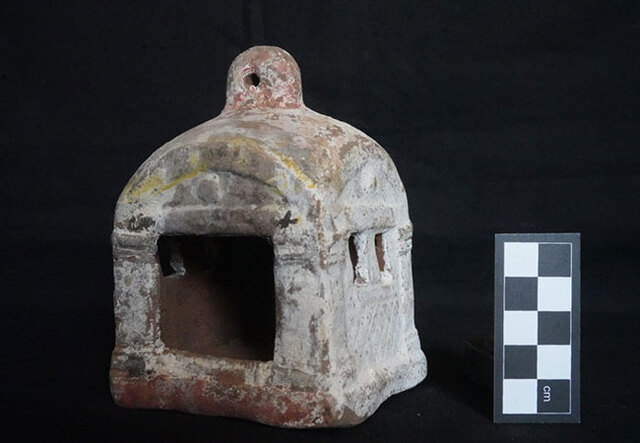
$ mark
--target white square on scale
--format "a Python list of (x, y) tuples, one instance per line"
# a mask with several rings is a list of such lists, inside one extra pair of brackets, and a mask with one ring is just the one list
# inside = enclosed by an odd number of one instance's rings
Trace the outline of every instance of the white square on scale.
[(503, 330), (504, 336), (503, 340), (505, 345), (536, 345), (538, 340), (538, 317), (536, 311), (504, 311), (504, 325)]
[(537, 348), (537, 379), (571, 379), (571, 345), (539, 345)]
[(537, 379), (505, 379), (503, 382), (503, 414), (533, 414), (537, 413)]
[(571, 311), (572, 292), (571, 277), (538, 277), (538, 311)]
[(538, 243), (532, 242), (504, 242), (504, 273), (505, 277), (534, 277), (538, 276)]

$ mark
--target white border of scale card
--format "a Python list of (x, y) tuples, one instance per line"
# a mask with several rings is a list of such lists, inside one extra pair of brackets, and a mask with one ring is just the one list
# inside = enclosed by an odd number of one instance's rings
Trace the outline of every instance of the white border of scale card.
[[(567, 233), (563, 234), (495, 234), (494, 396), (494, 423), (580, 423), (580, 233)], [(565, 245), (570, 247), (568, 274), (556, 277), (553, 269), (543, 270), (544, 265), (540, 258), (541, 244), (543, 251), (551, 245)], [(563, 318), (570, 335), (561, 343), (546, 341), (545, 318)], [(527, 291), (524, 287), (517, 295), (534, 291), (531, 299), (515, 299), (516, 306), (507, 306), (506, 290), (508, 278), (517, 284), (530, 282), (535, 289)], [(563, 388), (568, 395), (568, 404), (559, 409), (545, 409), (550, 393)], [(529, 374), (516, 372), (530, 367), (533, 371)], [(513, 368), (514, 361), (518, 362), (515, 369), (515, 377)], [(508, 359), (511, 365), (508, 369), (505, 364)], [(508, 303), (514, 303), (514, 299), (510, 298)], [(509, 354), (506, 360), (507, 346)]]

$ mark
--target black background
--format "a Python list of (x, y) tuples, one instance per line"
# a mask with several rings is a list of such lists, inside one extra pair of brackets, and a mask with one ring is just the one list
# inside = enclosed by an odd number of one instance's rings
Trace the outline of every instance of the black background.
[[(639, 414), (638, 351), (640, 204), (639, 112), (640, 108), (640, 20), (632, 2), (596, 1), (455, 1), (235, 2), (155, 1), (119, 2), (22, 2), (2, 8), (1, 127), (2, 296), (1, 415), (18, 430), (17, 439), (66, 440), (324, 440), (455, 441), (464, 440), (632, 440)], [(256, 43), (285, 47), (297, 60), (302, 71), (305, 102), (311, 108), (354, 125), (376, 139), (391, 154), (405, 183), (415, 230), (413, 251), (417, 326), (431, 367), (427, 380), (414, 389), (390, 398), (368, 421), (350, 430), (285, 431), (241, 420), (195, 416), (174, 412), (127, 410), (115, 407), (109, 395), (107, 374), (113, 334), (110, 233), (116, 197), (140, 163), (160, 145), (192, 126), (216, 116), (223, 106), (226, 71), (234, 56)], [(462, 365), (463, 340), (492, 336), (493, 235), (499, 232), (580, 232), (582, 236), (583, 353), (582, 425), (492, 425), (490, 390), (467, 382)]]

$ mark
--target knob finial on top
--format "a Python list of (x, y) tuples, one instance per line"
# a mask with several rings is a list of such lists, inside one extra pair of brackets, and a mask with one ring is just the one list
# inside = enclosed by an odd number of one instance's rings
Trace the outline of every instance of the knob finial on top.
[(284, 108), (298, 108), (304, 106), (302, 95), (300, 71), (296, 62), (290, 54), (280, 48), (272, 46), (255, 46), (237, 56), (229, 68), (227, 83), (226, 104), (225, 109)]

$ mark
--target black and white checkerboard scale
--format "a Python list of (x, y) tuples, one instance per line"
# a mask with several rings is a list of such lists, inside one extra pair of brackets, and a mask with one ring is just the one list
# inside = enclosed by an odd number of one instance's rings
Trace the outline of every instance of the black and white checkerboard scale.
[(496, 397), (494, 418), (496, 422), (541, 421), (579, 421), (579, 411), (575, 410), (576, 400), (571, 398), (577, 393), (572, 387), (579, 360), (572, 358), (579, 350), (574, 342), (574, 322), (579, 304), (574, 292), (576, 247), (579, 247), (579, 236), (565, 238), (568, 234), (513, 234), (496, 237), (496, 248), (501, 248), (501, 269), (495, 268), (503, 284), (497, 285), (496, 302), (500, 305), (500, 315), (496, 315), (496, 327), (501, 329), (496, 346), (496, 362), (500, 385)]

